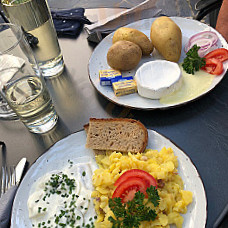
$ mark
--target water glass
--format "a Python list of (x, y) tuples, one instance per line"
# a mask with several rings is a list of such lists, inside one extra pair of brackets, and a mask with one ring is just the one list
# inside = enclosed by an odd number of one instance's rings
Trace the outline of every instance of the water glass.
[(33, 41), (35, 41), (32, 46), (33, 51), (36, 59), (44, 77), (51, 77), (60, 75), (64, 69), (64, 63), (57, 37), (56, 31), (54, 27), (50, 11), (48, 4), (46, 0), (0, 0), (2, 8), (7, 18), (11, 23), (16, 24), (20, 26), (34, 38)]
[(14, 112), (10, 107), (5, 99), (0, 95), (0, 119), (4, 119), (11, 120), (18, 119), (17, 115)]
[[(54, 127), (57, 121), (58, 117), (54, 108), (51, 98), (44, 81), (32, 51), (27, 41), (21, 28), (18, 26), (8, 23), (0, 24), (0, 95), (4, 97), (4, 98), (12, 109), (29, 130), (34, 133), (45, 133)], [(35, 73), (34, 69), (37, 69)]]

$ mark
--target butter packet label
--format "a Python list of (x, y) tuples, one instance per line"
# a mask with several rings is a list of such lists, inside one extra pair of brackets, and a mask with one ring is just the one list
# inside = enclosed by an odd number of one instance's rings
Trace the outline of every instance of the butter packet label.
[(136, 93), (137, 91), (137, 86), (136, 81), (132, 79), (128, 80), (122, 80), (122, 79), (118, 81), (112, 83), (113, 89), (116, 96), (120, 96), (129, 94)]
[(111, 80), (114, 79), (121, 79), (122, 77), (121, 72), (116, 70), (110, 69), (106, 70), (100, 70), (99, 73), (100, 84), (103, 86), (108, 86), (112, 85)]
[(121, 78), (115, 77), (117, 78), (112, 78), (111, 81), (111, 83), (114, 83), (120, 81), (133, 80), (133, 77), (131, 76), (124, 77), (122, 76)]

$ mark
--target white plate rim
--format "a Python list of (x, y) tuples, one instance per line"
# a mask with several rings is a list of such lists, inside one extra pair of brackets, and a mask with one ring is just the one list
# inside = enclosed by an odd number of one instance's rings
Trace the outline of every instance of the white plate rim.
[[(43, 175), (39, 170), (42, 166), (42, 161), (48, 163), (51, 158), (53, 154), (61, 153), (63, 149), (66, 150), (65, 145), (62, 149), (62, 145), (65, 143), (70, 150), (69, 154), (66, 152), (62, 156), (66, 159), (64, 164), (66, 164), (68, 158), (66, 154), (71, 155), (72, 151), (71, 150), (76, 148), (74, 146), (79, 146), (78, 150), (86, 153), (81, 156), (76, 156), (78, 162), (85, 162), (89, 159), (96, 163), (93, 151), (85, 148), (85, 144), (82, 143), (82, 140), (86, 141), (86, 134), (84, 130), (82, 130), (71, 134), (57, 142), (53, 145), (43, 154), (35, 161), (27, 172), (20, 185), (17, 191), (14, 201), (12, 210), (11, 223), (11, 228), (22, 227), (32, 227), (31, 224), (25, 223), (30, 221), (27, 215), (23, 214), (23, 210), (27, 211), (27, 207), (25, 208), (20, 208), (20, 204), (27, 204), (27, 200), (29, 195), (28, 192), (31, 188), (33, 181), (36, 181), (39, 177)], [(193, 162), (184, 151), (171, 140), (165, 136), (153, 130), (148, 129), (148, 144), (147, 148), (161, 150), (164, 146), (172, 148), (174, 152), (178, 157), (178, 161), (179, 165), (178, 170), (182, 169), (181, 164), (186, 162), (193, 173), (194, 173), (192, 177), (196, 178), (191, 184), (192, 185), (198, 186), (201, 196), (199, 197), (195, 196), (197, 200), (193, 202), (188, 208), (188, 212), (186, 215), (182, 215), (185, 220), (190, 218), (184, 216), (189, 216), (193, 209), (198, 211), (196, 214), (200, 217), (201, 220), (195, 219), (190, 220), (190, 222), (200, 222), (197, 226), (202, 228), (205, 227), (207, 218), (207, 200), (203, 182)], [(29, 179), (33, 177), (35, 171), (40, 173), (38, 176), (35, 176), (35, 180)], [(57, 169), (55, 168), (45, 167), (50, 171)], [(190, 186), (190, 183), (188, 183), (188, 191)], [(184, 182), (186, 186), (186, 181), (184, 178)], [(27, 194), (23, 194), (24, 190)], [(183, 174), (180, 173), (183, 179)], [(20, 202), (22, 198), (24, 201)], [(183, 224), (183, 228), (189, 228), (185, 227)], [(69, 142), (73, 144), (69, 145)], [(199, 216), (199, 212), (202, 214)], [(198, 200), (200, 202), (195, 202)], [(193, 226), (188, 227), (194, 227), (194, 223)], [(21, 221), (24, 219), (24, 222)]]
[[(198, 96), (187, 101), (182, 102), (174, 104), (165, 105), (161, 104), (158, 100), (153, 100), (146, 98), (141, 97), (137, 94), (132, 94), (119, 97), (115, 97), (114, 93), (109, 91), (107, 92), (103, 92), (107, 89), (100, 85), (98, 77), (98, 73), (99, 69), (95, 72), (91, 70), (92, 65), (94, 65), (94, 60), (96, 58), (97, 54), (100, 50), (105, 43), (110, 43), (109, 47), (111, 46), (111, 42), (114, 31), (112, 33), (105, 37), (96, 47), (90, 57), (88, 64), (88, 72), (89, 78), (91, 83), (98, 93), (105, 97), (107, 99), (115, 104), (126, 107), (126, 108), (130, 108), (138, 110), (155, 110), (157, 109), (164, 110), (177, 107), (182, 106), (197, 100), (207, 94), (215, 88), (221, 81), (224, 77), (228, 68), (228, 61), (223, 64), (224, 68), (224, 72), (213, 80), (213, 82), (209, 88)], [(226, 41), (222, 35), (213, 28), (208, 25), (198, 21), (190, 18), (176, 17), (169, 17), (173, 20), (181, 27), (179, 23), (183, 22), (184, 23), (194, 23), (195, 26), (201, 27), (206, 30), (214, 31), (218, 36), (221, 43), (224, 48), (228, 49), (228, 45)], [(148, 18), (131, 23), (123, 27), (128, 27), (140, 29), (138, 26), (140, 24), (151, 22), (157, 18)], [(140, 101), (145, 101), (147, 105), (134, 105), (131, 101), (132, 97), (136, 100), (135, 96), (139, 97)], [(110, 69), (106, 60), (104, 69)], [(135, 72), (139, 67), (143, 61), (141, 60), (139, 65), (135, 69), (131, 71)], [(128, 96), (130, 101), (126, 101), (124, 97)], [(183, 56), (183, 48), (185, 44), (182, 44), (182, 58)], [(192, 35), (196, 33), (194, 31)], [(111, 94), (112, 97), (108, 96)], [(149, 104), (147, 103), (149, 100)], [(146, 31), (141, 31), (144, 32)]]

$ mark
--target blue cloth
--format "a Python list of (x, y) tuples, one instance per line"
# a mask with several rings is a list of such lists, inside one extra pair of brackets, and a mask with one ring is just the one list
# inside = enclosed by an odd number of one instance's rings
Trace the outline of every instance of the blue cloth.
[(65, 36), (63, 35), (70, 36), (76, 36), (80, 33), (82, 28), (84, 24), (91, 24), (91, 22), (84, 16), (84, 12), (85, 12), (84, 8), (73, 8), (75, 9), (56, 11), (51, 11), (52, 16), (55, 28), (58, 35)]

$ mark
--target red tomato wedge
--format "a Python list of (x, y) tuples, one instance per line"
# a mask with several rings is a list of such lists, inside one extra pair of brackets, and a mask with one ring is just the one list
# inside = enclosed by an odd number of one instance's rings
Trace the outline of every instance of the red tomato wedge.
[(145, 182), (147, 187), (150, 187), (152, 185), (156, 187), (157, 187), (157, 183), (154, 177), (147, 172), (142, 170), (136, 169), (132, 169), (130, 170), (129, 170), (123, 173), (117, 180), (114, 185), (117, 186), (121, 184), (122, 183), (127, 181), (129, 177), (136, 177), (140, 178)]
[(145, 195), (146, 195), (146, 190), (147, 188), (144, 181), (141, 178), (137, 177), (129, 177), (127, 181), (123, 182), (119, 185), (118, 186), (115, 190), (112, 196), (112, 198), (120, 197), (123, 203), (125, 203), (132, 200), (134, 197), (136, 192), (140, 191), (141, 192)]
[(154, 177), (147, 172), (142, 170), (136, 169), (131, 169), (122, 174), (115, 183), (114, 185), (117, 187), (114, 192), (112, 198), (120, 197), (121, 198), (123, 203), (125, 203), (128, 201), (132, 200), (134, 197), (136, 192), (139, 191), (141, 192), (147, 197), (146, 189), (152, 185), (156, 187), (157, 189), (157, 182)]
[(201, 69), (211, 74), (216, 75), (220, 75), (223, 71), (223, 63), (219, 60), (215, 58), (209, 58), (211, 59), (206, 59), (206, 65), (203, 67)]
[(214, 58), (221, 61), (222, 62), (228, 60), (228, 50), (224, 48), (220, 48), (215, 50), (214, 50), (210, 52), (206, 55), (205, 54), (204, 58), (209, 59)]

